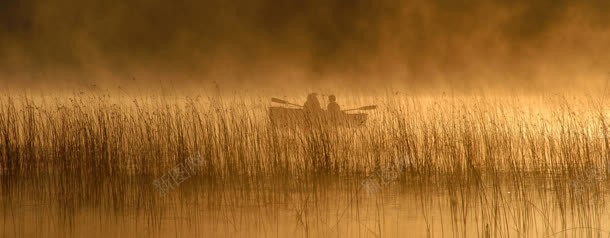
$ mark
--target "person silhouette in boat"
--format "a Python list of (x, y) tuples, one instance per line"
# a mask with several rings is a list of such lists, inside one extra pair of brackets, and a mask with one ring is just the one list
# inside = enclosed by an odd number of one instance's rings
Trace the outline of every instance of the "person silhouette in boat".
[(336, 115), (341, 114), (342, 111), (341, 110), (339, 105), (336, 101), (336, 99), (335, 95), (331, 95), (328, 97), (329, 103), (327, 106), (327, 109), (330, 114), (332, 115)]
[(323, 111), (322, 110), (320, 103), (317, 98), (317, 94), (315, 93), (310, 93), (307, 97), (307, 99), (303, 107), (305, 112), (312, 114), (319, 114)]
[(330, 119), (332, 123), (340, 123), (340, 122), (343, 117), (344, 113), (341, 109), (339, 105), (336, 101), (336, 99), (335, 95), (330, 95), (328, 98), (329, 102), (327, 106), (328, 115), (330, 116)]

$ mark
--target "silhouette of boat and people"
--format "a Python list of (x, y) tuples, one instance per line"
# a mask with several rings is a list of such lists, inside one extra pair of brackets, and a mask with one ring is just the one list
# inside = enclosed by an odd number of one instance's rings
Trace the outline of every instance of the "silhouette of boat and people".
[(328, 126), (355, 127), (364, 125), (368, 119), (368, 114), (364, 113), (347, 113), (348, 111), (365, 110), (372, 110), (377, 108), (373, 105), (346, 110), (342, 110), (338, 103), (335, 95), (329, 95), (326, 110), (323, 109), (316, 93), (310, 93), (307, 97), (306, 102), (302, 105), (296, 104), (280, 99), (272, 98), (272, 102), (290, 106), (294, 106), (298, 108), (275, 106), (269, 107), (269, 114), (271, 122), (274, 126), (287, 127), (305, 127)]

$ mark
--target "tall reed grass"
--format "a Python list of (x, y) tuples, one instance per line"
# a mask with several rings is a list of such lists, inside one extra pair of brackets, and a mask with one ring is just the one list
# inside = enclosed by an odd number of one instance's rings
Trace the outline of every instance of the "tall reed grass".
[(268, 105), (263, 98), (228, 100), (216, 97), (175, 100), (149, 97), (116, 99), (105, 96), (73, 96), (65, 98), (4, 97), (0, 98), (0, 163), (3, 174), (35, 174), (54, 172), (111, 175), (122, 174), (158, 174), (194, 155), (201, 155), (208, 163), (200, 172), (207, 176), (218, 178), (233, 176), (269, 176), (278, 175), (305, 176), (319, 173), (343, 175), (367, 174), (380, 169), (398, 169), (421, 174), (433, 175), (450, 173), (477, 174), (484, 172), (529, 172), (578, 174), (592, 167), (607, 170), (610, 145), (606, 112), (597, 109), (594, 103), (578, 102), (566, 102), (564, 98), (512, 99), (484, 98), (396, 98), (387, 95), (374, 99), (382, 107), (370, 115), (366, 126), (357, 128), (311, 128), (307, 130), (276, 128), (270, 125), (266, 112)]
[[(152, 227), (159, 226), (163, 200), (159, 200), (151, 186), (142, 187), (195, 155), (206, 161), (205, 166), (198, 167), (193, 182), (177, 194), (191, 194), (178, 201), (185, 208), (194, 203), (211, 209), (224, 209), (234, 216), (241, 216), (239, 208), (249, 201), (270, 205), (275, 215), (278, 204), (296, 204), (295, 215), (306, 236), (314, 234), (313, 226), (320, 223), (321, 206), (334, 198), (318, 185), (343, 179), (336, 189), (344, 193), (345, 211), (337, 212), (336, 230), (344, 216), (361, 217), (363, 180), (405, 189), (418, 195), (427, 235), (476, 236), (565, 236), (575, 235), (600, 236), (604, 233), (593, 228), (601, 226), (610, 165), (610, 140), (606, 112), (602, 104), (588, 97), (570, 98), (555, 96), (526, 98), (488, 97), (413, 97), (386, 95), (366, 98), (379, 105), (378, 111), (371, 111), (366, 126), (354, 128), (317, 127), (307, 128), (280, 128), (270, 125), (266, 109), (272, 105), (263, 97), (197, 97), (173, 98), (148, 96), (134, 97), (114, 97), (102, 95), (55, 96), (0, 96), (0, 175), (3, 206), (6, 210), (20, 198), (22, 192), (41, 195), (40, 200), (55, 200), (60, 204), (58, 212), (68, 223), (81, 208), (101, 206), (119, 215), (129, 213), (123, 209), (129, 207), (146, 214)], [(385, 196), (374, 196), (375, 222), (366, 226), (365, 235), (384, 236), (388, 231), (384, 207), (390, 202)], [(433, 211), (434, 207), (448, 207), (451, 230), (440, 230)], [(345, 106), (362, 106), (362, 97), (348, 96), (340, 102)], [(382, 194), (388, 191), (382, 186), (375, 190)], [(48, 191), (43, 193), (27, 192), (32, 189)], [(178, 199), (171, 196), (162, 199)]]

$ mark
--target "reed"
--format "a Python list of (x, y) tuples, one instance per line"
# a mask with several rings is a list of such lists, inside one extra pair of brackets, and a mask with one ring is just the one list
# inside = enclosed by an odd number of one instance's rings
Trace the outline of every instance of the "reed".
[[(196, 168), (194, 181), (205, 181), (207, 190), (222, 191), (231, 184), (237, 184), (248, 191), (259, 191), (256, 200), (272, 203), (289, 198), (259, 192), (270, 185), (280, 191), (298, 191), (301, 195), (296, 217), (310, 236), (313, 217), (307, 217), (314, 212), (323, 192), (315, 190), (316, 184), (334, 178), (348, 179), (340, 189), (350, 191), (347, 204), (358, 207), (362, 204), (357, 198), (362, 191), (362, 181), (408, 188), (419, 193), (421, 206), (432, 208), (441, 203), (450, 208), (451, 231), (439, 232), (466, 237), (473, 232), (481, 237), (504, 236), (515, 234), (568, 236), (574, 233), (598, 236), (603, 233), (590, 229), (570, 230), (568, 223), (588, 227), (600, 227), (603, 214), (597, 211), (604, 206), (604, 198), (591, 200), (594, 194), (603, 194), (607, 189), (606, 182), (610, 171), (610, 142), (606, 112), (592, 100), (583, 96), (569, 101), (564, 97), (509, 98), (495, 97), (426, 97), (383, 95), (371, 98), (379, 107), (369, 115), (367, 126), (354, 128), (313, 127), (288, 129), (271, 126), (266, 112), (271, 103), (261, 97), (199, 97), (171, 98), (146, 96), (134, 97), (113, 97), (105, 95), (79, 95), (56, 97), (8, 96), (0, 96), (0, 176), (5, 207), (15, 195), (20, 179), (50, 181), (54, 195), (64, 204), (60, 210), (68, 216), (86, 201), (101, 206), (115, 207), (118, 215), (127, 204), (147, 212), (151, 226), (159, 223), (157, 212), (159, 200), (150, 198), (150, 188), (133, 192), (115, 183), (136, 185), (159, 177), (190, 158), (200, 157), (205, 163)], [(382, 236), (387, 231), (384, 211), (387, 201), (382, 198), (375, 200), (377, 223), (371, 226), (369, 235)], [(228, 207), (240, 203), (236, 198), (250, 195), (246, 193), (206, 200), (209, 207)], [(439, 235), (437, 221), (424, 214), (429, 235)], [(344, 104), (357, 107), (362, 99), (356, 95), (343, 99)], [(444, 193), (447, 198), (445, 202), (426, 196), (434, 191)], [(539, 201), (554, 201), (553, 206)], [(99, 197), (108, 198), (112, 201), (101, 201)], [(549, 217), (559, 217), (562, 223)], [(582, 185), (574, 187), (574, 180)]]
[(190, 156), (201, 155), (208, 163), (200, 172), (211, 177), (288, 175), (305, 176), (320, 173), (344, 175), (365, 174), (380, 169), (407, 169), (411, 172), (433, 175), (452, 173), (475, 175), (485, 172), (511, 171), (515, 172), (566, 173), (575, 176), (591, 166), (607, 171), (608, 138), (606, 115), (597, 113), (590, 104), (566, 104), (561, 100), (543, 99), (544, 107), (536, 107), (534, 103), (485, 98), (416, 98), (400, 99), (381, 97), (376, 99), (382, 106), (370, 115), (371, 119), (365, 127), (353, 128), (314, 128), (307, 130), (290, 130), (270, 126), (266, 114), (266, 104), (259, 98), (227, 102), (217, 98), (188, 98), (177, 101), (160, 98), (138, 98), (131, 100), (118, 100), (103, 96), (55, 98), (0, 97), (0, 143), (2, 174), (39, 174), (58, 169), (63, 173), (93, 173), (105, 176), (120, 174), (136, 175), (147, 174), (157, 175)]

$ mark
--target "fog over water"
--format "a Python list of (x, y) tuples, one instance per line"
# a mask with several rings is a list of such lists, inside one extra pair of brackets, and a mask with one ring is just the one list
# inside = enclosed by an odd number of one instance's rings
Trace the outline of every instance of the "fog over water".
[(114, 1), (94, 0), (86, 1), (64, 0), (5, 0), (0, 3), (0, 71), (2, 84), (15, 86), (104, 85), (111, 87), (128, 84), (153, 87), (161, 82), (170, 83), (176, 87), (217, 82), (226, 85), (285, 87), (287, 82), (320, 85), (341, 85), (345, 84), (386, 86), (401, 85), (423, 88), (446, 86), (459, 90), (480, 87), (507, 88), (525, 88), (529, 90), (545, 90), (551, 88), (595, 88), (607, 81), (610, 58), (609, 2), (600, 0), (570, 1), (563, 0), (517, 1), (494, 0), (490, 1), (407, 0), (355, 1), (289, 1), (267, 0), (237, 1), (164, 1), (148, 0)]
[(0, 237), (405, 237), (610, 237), (610, 58), (610, 1), (606, 0), (306, 0), (125, 0), (0, 0)]

